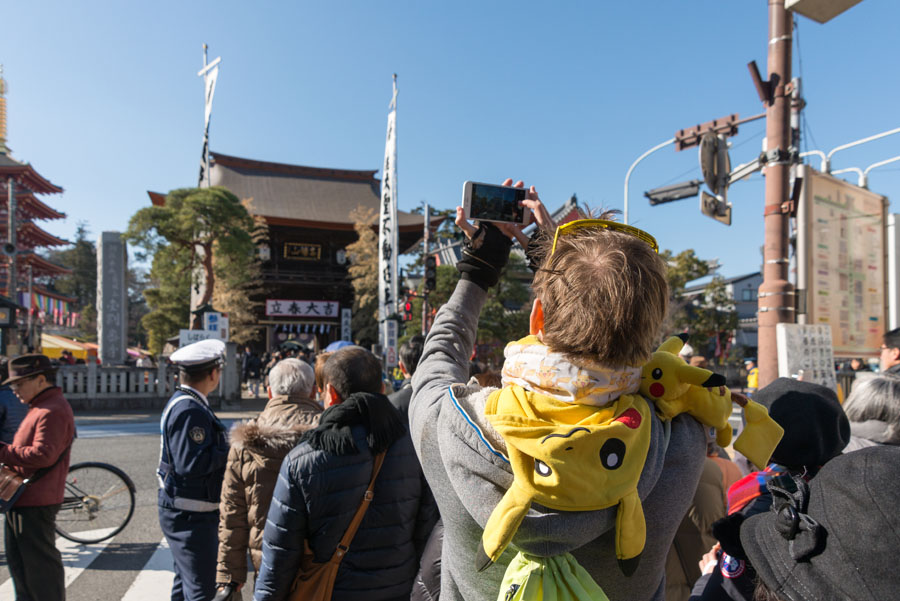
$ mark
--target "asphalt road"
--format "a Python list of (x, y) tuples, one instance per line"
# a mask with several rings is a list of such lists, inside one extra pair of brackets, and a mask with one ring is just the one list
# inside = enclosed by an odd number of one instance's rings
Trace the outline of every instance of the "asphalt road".
[[(157, 509), (157, 483), (155, 473), (159, 455), (158, 420), (119, 423), (79, 425), (79, 437), (73, 445), (72, 462), (97, 461), (111, 463), (126, 472), (136, 485), (136, 506), (134, 514), (127, 527), (107, 543), (91, 546), (76, 545), (62, 539), (56, 542), (61, 547), (67, 572), (67, 600), (72, 601), (135, 601), (167, 599), (172, 576), (170, 555), (162, 542), (163, 536), (158, 524)], [(0, 599), (13, 599), (3, 544), (0, 538)], [(245, 589), (244, 599), (252, 599), (252, 581)]]

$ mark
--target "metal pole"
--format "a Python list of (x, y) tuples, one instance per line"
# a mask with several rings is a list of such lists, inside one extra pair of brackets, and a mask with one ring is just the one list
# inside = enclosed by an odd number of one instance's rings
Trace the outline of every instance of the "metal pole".
[(829, 152), (827, 156), (827, 165), (830, 169), (830, 165), (832, 157), (836, 152), (867, 143), (876, 140), (892, 135), (900, 133), (900, 127), (887, 131), (836, 147)]
[[(8, 298), (13, 302), (18, 304), (17, 292), (16, 249), (17, 242), (16, 237), (16, 218), (17, 206), (15, 192), (15, 178), (9, 177), (7, 181), (8, 201), (8, 205), (7, 242), (10, 246), (10, 250), (8, 271), (7, 294)], [(18, 354), (18, 350), (19, 341), (17, 331), (17, 319), (12, 319), (9, 331), (9, 339), (6, 345), (15, 347), (15, 353)]]
[(648, 156), (653, 153), (675, 142), (675, 138), (674, 137), (662, 143), (661, 143), (642, 154), (629, 168), (626, 174), (624, 184), (624, 200), (623, 221), (625, 225), (629, 224), (629, 206), (628, 193), (630, 176), (635, 167)]
[[(430, 249), (430, 206), (425, 202), (424, 215), (424, 226), (423, 249), (423, 262), (428, 257)], [(428, 330), (428, 318), (429, 312), (428, 293), (423, 284), (422, 325), (422, 334), (427, 336)], [(423, 276), (425, 275), (424, 270), (424, 263), (423, 266)]]
[(782, 208), (788, 197), (790, 159), (790, 96), (785, 85), (791, 81), (791, 60), (792, 22), (783, 0), (769, 0), (768, 71), (770, 83), (773, 87), (767, 107), (766, 130), (768, 151), (777, 155), (766, 164), (765, 175), (766, 182), (764, 218), (765, 230), (763, 280), (759, 290), (758, 341), (759, 387), (765, 386), (778, 377), (776, 327), (777, 323), (793, 323), (795, 319), (794, 286), (788, 281), (789, 261), (789, 215)]
[(27, 325), (26, 334), (28, 347), (38, 348), (35, 342), (33, 313), (31, 309), (31, 305), (33, 296), (33, 267), (30, 263), (27, 267), (28, 281), (27, 295), (29, 300), (28, 306)]

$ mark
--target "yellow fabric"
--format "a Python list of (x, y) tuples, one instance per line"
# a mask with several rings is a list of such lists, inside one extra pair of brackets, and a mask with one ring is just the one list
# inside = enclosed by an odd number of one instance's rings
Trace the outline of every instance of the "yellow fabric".
[(746, 425), (734, 445), (735, 450), (743, 454), (760, 470), (764, 469), (783, 435), (784, 431), (782, 427), (770, 417), (765, 407), (751, 400), (743, 409)]
[[(676, 354), (684, 344), (679, 337), (671, 337), (663, 343), (642, 368), (640, 392), (654, 401), (661, 418), (669, 420), (682, 413), (687, 413), (705, 425), (717, 429), (717, 443), (724, 448), (731, 443), (732, 431), (728, 419), (732, 412), (731, 391), (725, 386), (705, 388), (701, 385), (713, 375), (711, 371), (689, 365)], [(761, 469), (767, 465), (772, 453), (783, 435), (783, 430), (768, 414), (766, 408), (750, 400), (744, 410), (746, 425), (733, 447), (743, 454)], [(755, 375), (756, 369), (750, 372)]]
[(88, 360), (89, 354), (89, 350), (79, 343), (67, 339), (63, 337), (42, 333), (41, 336), (41, 347), (42, 353), (52, 359), (57, 359), (61, 357), (63, 350), (69, 350), (73, 356), (79, 359)]
[(731, 392), (726, 386), (706, 388), (702, 386), (714, 373), (702, 368), (688, 365), (677, 353), (684, 344), (679, 337), (673, 337), (665, 341), (642, 368), (642, 375), (640, 391), (654, 402), (661, 418), (669, 420), (682, 413), (687, 413), (705, 425), (717, 429), (717, 443), (724, 448), (731, 443), (731, 427), (727, 421), (732, 412)]
[(535, 557), (518, 552), (505, 571), (497, 601), (610, 601), (606, 595), (589, 574), (569, 552), (551, 557)]
[(756, 366), (748, 372), (747, 381), (747, 388), (754, 389), (754, 390), (758, 389), (758, 378), (759, 370)]
[[(509, 459), (515, 480), (490, 517), (482, 537), (483, 551), (492, 562), (497, 560), (511, 540), (533, 501), (554, 509), (572, 511), (598, 510), (619, 504), (616, 535), (617, 556), (622, 560), (633, 560), (642, 552), (645, 539), (645, 525), (637, 490), (637, 484), (645, 462), (650, 443), (651, 415), (649, 405), (639, 394), (624, 394), (601, 407), (563, 401), (516, 384), (508, 384), (487, 398), (485, 416), (506, 442)], [(560, 389), (550, 375), (544, 374), (540, 381), (543, 389)], [(512, 343), (521, 347), (540, 343), (534, 338)], [(586, 403), (590, 400), (580, 396), (581, 401)]]

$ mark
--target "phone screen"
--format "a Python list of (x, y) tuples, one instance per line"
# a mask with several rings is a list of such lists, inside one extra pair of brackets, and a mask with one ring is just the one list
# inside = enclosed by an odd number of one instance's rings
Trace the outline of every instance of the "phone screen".
[(475, 220), (479, 219), (517, 223), (523, 223), (525, 208), (518, 203), (526, 198), (526, 189), (472, 183), (472, 187), (469, 217)]

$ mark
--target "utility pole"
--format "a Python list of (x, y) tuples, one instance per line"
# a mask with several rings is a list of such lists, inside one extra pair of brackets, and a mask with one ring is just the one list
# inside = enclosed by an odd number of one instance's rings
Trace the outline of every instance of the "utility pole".
[[(13, 302), (18, 304), (17, 292), (16, 247), (17, 243), (16, 236), (16, 215), (17, 209), (15, 185), (15, 181), (13, 177), (9, 177), (7, 181), (8, 203), (7, 241), (6, 249), (9, 253), (9, 257), (7, 291), (8, 298)], [(12, 320), (9, 330), (9, 340), (7, 344), (15, 346), (17, 355), (18, 351), (19, 340), (17, 330), (17, 320)]]
[[(424, 213), (423, 257), (423, 283), (424, 281), (424, 275), (425, 265), (430, 249), (430, 206), (425, 202)], [(427, 287), (423, 284), (422, 327), (422, 334), (427, 336), (428, 330), (428, 319), (429, 313), (428, 292)]]
[(789, 261), (788, 229), (790, 213), (788, 198), (791, 138), (790, 133), (792, 22), (791, 15), (785, 8), (785, 0), (769, 0), (768, 53), (768, 72), (766, 112), (766, 151), (770, 159), (765, 166), (765, 198), (764, 217), (765, 235), (763, 259), (763, 282), (759, 289), (758, 302), (758, 347), (759, 387), (765, 386), (777, 378), (778, 370), (776, 327), (777, 323), (793, 323), (795, 319), (794, 288), (788, 279)]

